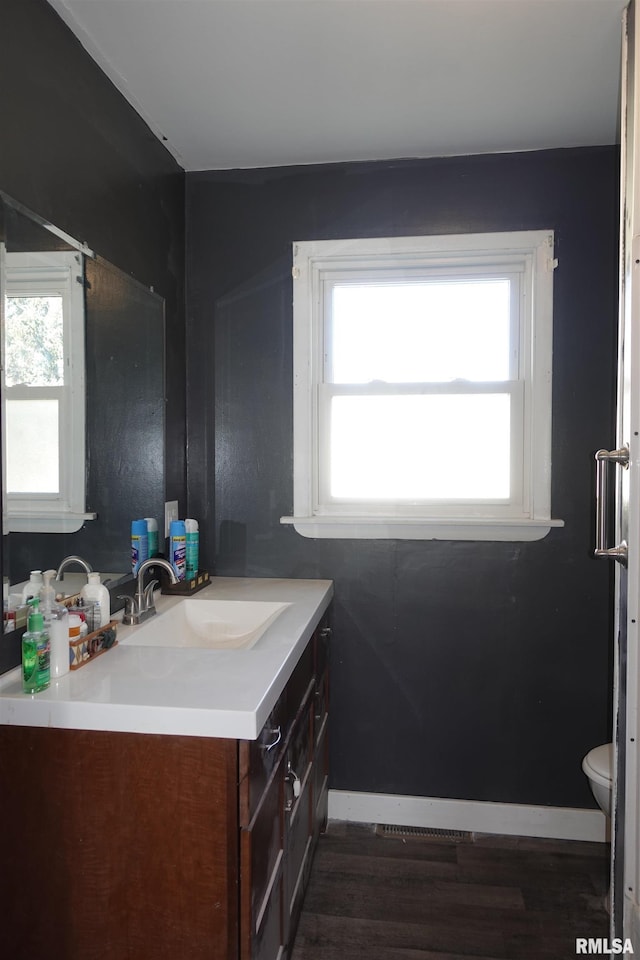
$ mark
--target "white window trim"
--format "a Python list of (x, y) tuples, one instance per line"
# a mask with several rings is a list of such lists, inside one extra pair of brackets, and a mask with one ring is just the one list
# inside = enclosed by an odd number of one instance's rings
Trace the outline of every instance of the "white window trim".
[[(85, 510), (85, 476), (86, 472), (85, 433), (85, 322), (82, 254), (65, 251), (20, 254), (3, 250), (2, 274), (4, 288), (2, 292), (2, 320), (4, 324), (4, 297), (14, 292), (27, 293), (30, 281), (45, 282), (51, 280), (62, 289), (69, 308), (65, 313), (66, 362), (70, 372), (68, 386), (57, 388), (64, 395), (59, 426), (60, 450), (60, 493), (54, 497), (36, 493), (30, 496), (8, 495), (6, 483), (6, 452), (3, 456), (3, 532), (71, 533), (80, 529), (86, 520), (96, 519), (97, 514)], [(2, 373), (2, 398), (4, 419), (4, 406), (13, 389), (5, 387), (3, 362)]]
[[(552, 279), (555, 266), (552, 230), (485, 234), (299, 242), (293, 246), (294, 314), (294, 513), (281, 518), (282, 524), (292, 524), (298, 533), (310, 538), (419, 539), (530, 541), (544, 538), (552, 527), (563, 527), (564, 521), (550, 518), (551, 439), (552, 301)], [(360, 505), (319, 503), (319, 452), (323, 381), (323, 285), (327, 279), (355, 269), (397, 270), (399, 257), (404, 264), (443, 268), (464, 260), (466, 268), (493, 262), (512, 263), (525, 271), (524, 298), (535, 305), (535, 333), (528, 318), (523, 327), (525, 343), (521, 344), (520, 363), (525, 367), (523, 404), (532, 412), (523, 436), (525, 473), (522, 486), (522, 503), (515, 516), (513, 509), (492, 512), (494, 516), (481, 516), (482, 511), (451, 508), (430, 510), (427, 516), (423, 508), (369, 510)]]

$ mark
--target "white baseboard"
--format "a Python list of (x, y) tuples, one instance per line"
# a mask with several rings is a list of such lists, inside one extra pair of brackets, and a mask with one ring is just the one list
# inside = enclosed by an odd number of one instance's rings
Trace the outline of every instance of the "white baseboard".
[(607, 833), (607, 819), (599, 809), (564, 808), (452, 799), (431, 798), (330, 790), (328, 815), (330, 819), (366, 823), (375, 823), (509, 835), (602, 842), (609, 839)]

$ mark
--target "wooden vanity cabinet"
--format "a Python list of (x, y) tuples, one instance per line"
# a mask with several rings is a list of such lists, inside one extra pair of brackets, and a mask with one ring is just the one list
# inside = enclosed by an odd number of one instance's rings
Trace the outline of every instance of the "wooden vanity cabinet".
[(326, 819), (328, 683), (325, 635), (319, 627), (311, 639), (257, 741), (12, 726), (0, 726), (0, 816), (4, 826), (0, 897), (3, 907), (3, 952), (14, 960), (166, 960), (282, 960), (290, 955), (315, 843)]
[(257, 740), (241, 742), (239, 751), (241, 780), (240, 785), (240, 960), (278, 960), (290, 954), (309, 875), (314, 848), (327, 816), (327, 764), (328, 676), (326, 650), (328, 628), (324, 625), (317, 630)]

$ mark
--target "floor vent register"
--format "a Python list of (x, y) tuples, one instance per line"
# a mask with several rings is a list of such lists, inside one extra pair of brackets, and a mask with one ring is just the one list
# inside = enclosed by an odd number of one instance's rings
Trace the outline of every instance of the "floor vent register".
[(375, 831), (378, 836), (385, 838), (396, 838), (438, 840), (443, 840), (461, 842), (473, 842), (473, 833), (465, 831), (452, 830), (433, 828), (396, 825), (382, 824), (378, 824)]

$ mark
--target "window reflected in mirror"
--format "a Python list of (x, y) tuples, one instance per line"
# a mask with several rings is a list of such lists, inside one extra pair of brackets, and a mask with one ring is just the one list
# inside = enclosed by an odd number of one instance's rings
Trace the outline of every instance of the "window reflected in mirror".
[(83, 255), (74, 251), (20, 252), (7, 251), (5, 255), (5, 315), (3, 352), (5, 358), (3, 388), (6, 524), (9, 530), (27, 529), (31, 532), (74, 531), (90, 518), (85, 509), (85, 357), (84, 340), (85, 316)]

